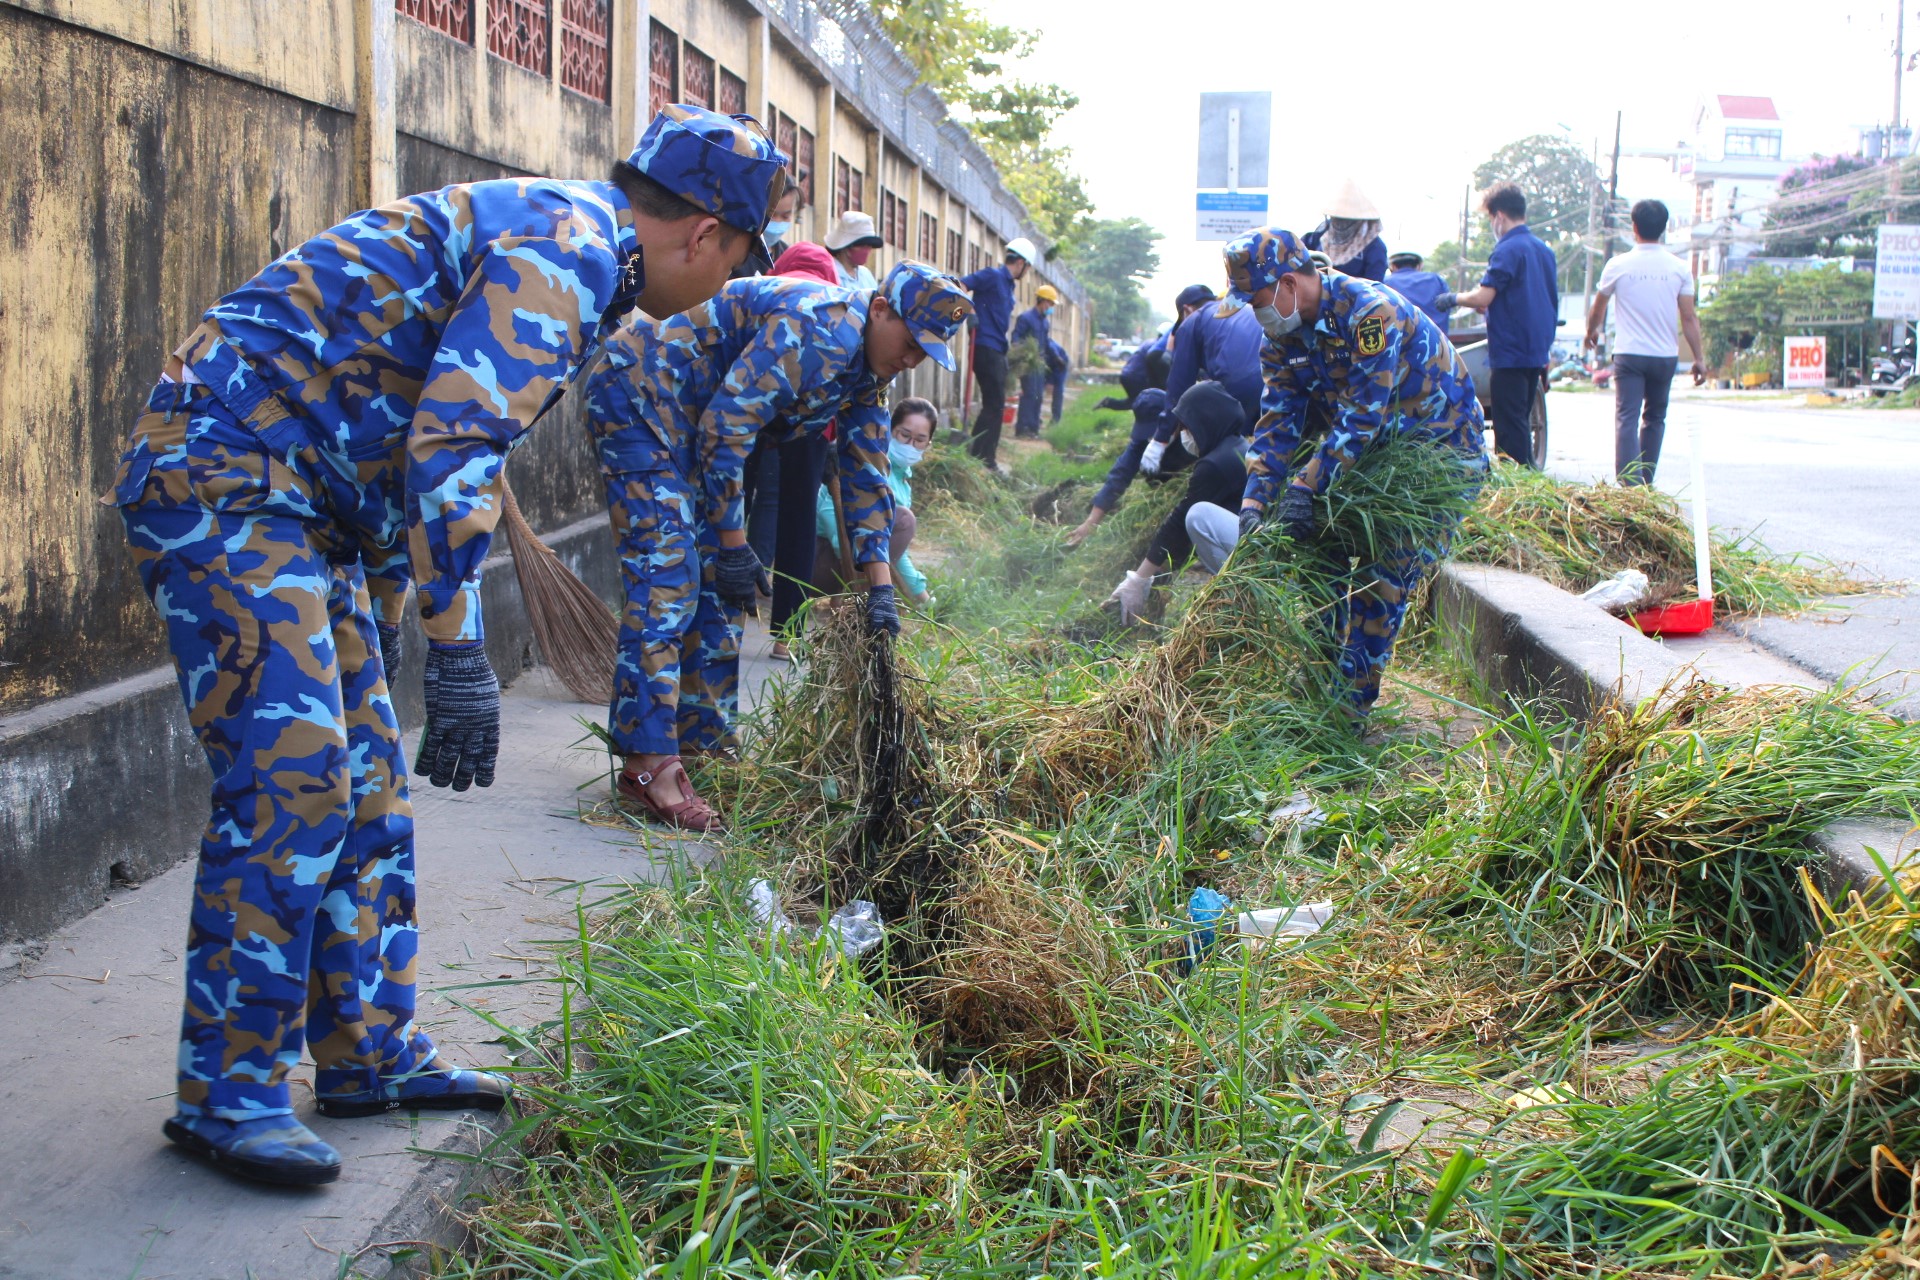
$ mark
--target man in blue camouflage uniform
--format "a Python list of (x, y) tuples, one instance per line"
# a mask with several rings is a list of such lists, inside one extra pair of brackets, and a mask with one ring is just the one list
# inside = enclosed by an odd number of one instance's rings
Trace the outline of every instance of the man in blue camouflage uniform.
[(499, 688), (484, 653), (478, 577), (500, 507), (504, 457), (624, 314), (636, 305), (667, 311), (709, 296), (754, 247), (785, 160), (753, 125), (689, 107), (663, 111), (610, 182), (510, 179), (453, 186), (359, 214), (289, 252), (214, 306), (169, 360), (133, 433), (114, 487), (143, 583), (166, 627), (188, 713), (215, 775), (188, 941), (177, 1111), (165, 1132), (190, 1152), (243, 1176), (298, 1185), (332, 1181), (341, 1158), (293, 1116), (286, 1075), (310, 1045), (321, 1113), (364, 1116), (396, 1107), (499, 1108), (510, 1092), (504, 1077), (450, 1067), (414, 1023), (416, 945), (412, 824), (406, 767), (386, 677), (398, 659), (402, 602), (416, 578), (425, 633), (427, 726), (417, 767), (437, 786), (491, 785), (498, 740)]
[(946, 369), (955, 367), (949, 345), (973, 310), (959, 282), (922, 263), (902, 262), (871, 292), (794, 277), (735, 281), (709, 302), (655, 325), (631, 324), (610, 340), (607, 361), (588, 378), (588, 417), (597, 439), (627, 594), (609, 723), (614, 746), (626, 756), (619, 789), (665, 823), (700, 832), (717, 827), (718, 817), (694, 792), (679, 758), (683, 750), (719, 755), (733, 749), (741, 615), (765, 575), (744, 536), (741, 495), (742, 467), (759, 433), (777, 420), (790, 432), (820, 432), (835, 423), (838, 468), (854, 559), (869, 579), (868, 620), (876, 629), (899, 630), (888, 561), (893, 499), (887, 478), (890, 426), (885, 397), (890, 379), (930, 357)]
[[(1268, 228), (1245, 233), (1225, 247), (1232, 302), (1252, 307), (1265, 337), (1261, 356), (1265, 387), (1240, 514), (1242, 539), (1271, 514), (1291, 538), (1310, 543), (1317, 534), (1316, 498), (1326, 495), (1346, 468), (1387, 433), (1415, 436), (1459, 457), (1463, 485), (1477, 488), (1486, 469), (1482, 417), (1469, 376), (1443, 332), (1414, 305), (1377, 283), (1315, 268), (1305, 247), (1287, 230)], [(1449, 524), (1347, 573), (1328, 618), (1353, 707), (1362, 720), (1377, 698), (1380, 681), (1410, 597), (1423, 577), (1446, 553), (1454, 529)], [(1298, 469), (1288, 473), (1315, 400), (1332, 421), (1324, 439)]]

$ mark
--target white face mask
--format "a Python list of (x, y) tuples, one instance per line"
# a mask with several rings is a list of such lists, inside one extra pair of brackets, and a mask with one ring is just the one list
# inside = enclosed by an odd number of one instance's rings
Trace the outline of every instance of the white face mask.
[(1189, 454), (1197, 457), (1199, 452), (1195, 438), (1190, 430), (1182, 429), (1179, 433), (1179, 442), (1182, 448)]
[(1268, 340), (1279, 340), (1296, 331), (1302, 322), (1298, 307), (1290, 314), (1282, 315), (1272, 304), (1255, 308), (1255, 317)]
[(925, 455), (924, 450), (896, 438), (889, 442), (889, 459), (892, 464), (904, 470), (910, 469), (922, 461)]

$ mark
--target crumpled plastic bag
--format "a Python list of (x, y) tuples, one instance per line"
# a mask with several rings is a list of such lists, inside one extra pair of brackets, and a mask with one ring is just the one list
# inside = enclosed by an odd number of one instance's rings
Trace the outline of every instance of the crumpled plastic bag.
[(883, 939), (883, 921), (876, 905), (865, 900), (853, 900), (836, 909), (828, 919), (825, 930), (837, 933), (843, 954), (849, 959), (857, 957), (878, 946)]
[(1584, 591), (1581, 598), (1598, 606), (1612, 614), (1621, 615), (1631, 612), (1648, 600), (1651, 593), (1650, 582), (1646, 574), (1638, 570), (1628, 569), (1614, 574)]
[(747, 895), (749, 908), (756, 922), (767, 925), (770, 933), (778, 935), (790, 932), (793, 928), (792, 921), (781, 908), (771, 883), (764, 879), (756, 879), (749, 883)]
[(1290, 823), (1302, 831), (1310, 831), (1325, 824), (1328, 816), (1305, 791), (1298, 791), (1289, 796), (1288, 800), (1270, 813), (1269, 820), (1275, 827)]
[(1240, 913), (1237, 918), (1235, 932), (1244, 937), (1267, 939), (1302, 937), (1318, 932), (1333, 917), (1334, 905), (1330, 900), (1303, 904), (1292, 908), (1282, 907), (1262, 909)]

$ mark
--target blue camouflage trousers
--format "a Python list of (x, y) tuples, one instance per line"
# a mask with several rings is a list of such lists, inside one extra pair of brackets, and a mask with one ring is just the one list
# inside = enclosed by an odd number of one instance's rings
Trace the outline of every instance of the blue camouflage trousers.
[(255, 434), (203, 391), (161, 383), (136, 429), (114, 491), (142, 581), (166, 629), (186, 710), (213, 773), (210, 817), (202, 839), (185, 957), (186, 993), (178, 1067), (180, 1112), (238, 1120), (291, 1111), (287, 1073), (310, 1048), (320, 1095), (364, 1092), (430, 1063), (434, 1045), (414, 1027), (416, 950), (413, 826), (405, 764), (362, 569), (343, 557), (330, 525), (314, 507), (312, 477), (266, 452)]
[[(624, 754), (673, 755), (684, 749), (718, 750), (735, 748), (741, 613), (722, 604), (713, 590), (713, 565), (718, 540), (694, 513), (693, 495), (681, 472), (661, 448), (658, 463), (643, 470), (608, 470), (604, 479), (625, 592), (608, 729), (617, 750)], [(635, 462), (630, 448), (621, 457), (628, 464)]]

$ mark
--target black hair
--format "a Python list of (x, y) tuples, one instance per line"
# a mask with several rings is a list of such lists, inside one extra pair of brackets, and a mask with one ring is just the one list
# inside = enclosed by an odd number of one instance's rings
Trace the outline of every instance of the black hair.
[(896, 403), (891, 412), (890, 427), (897, 427), (905, 418), (916, 415), (924, 416), (928, 419), (930, 427), (938, 429), (939, 415), (937, 408), (928, 400), (918, 397), (907, 397)]
[(1525, 220), (1527, 204), (1526, 198), (1517, 184), (1509, 181), (1500, 181), (1489, 186), (1482, 196), (1481, 207), (1488, 214), (1502, 214), (1517, 220)]
[(1652, 199), (1643, 199), (1632, 205), (1631, 220), (1637, 236), (1644, 241), (1657, 242), (1663, 238), (1669, 221), (1669, 210), (1663, 202)]

